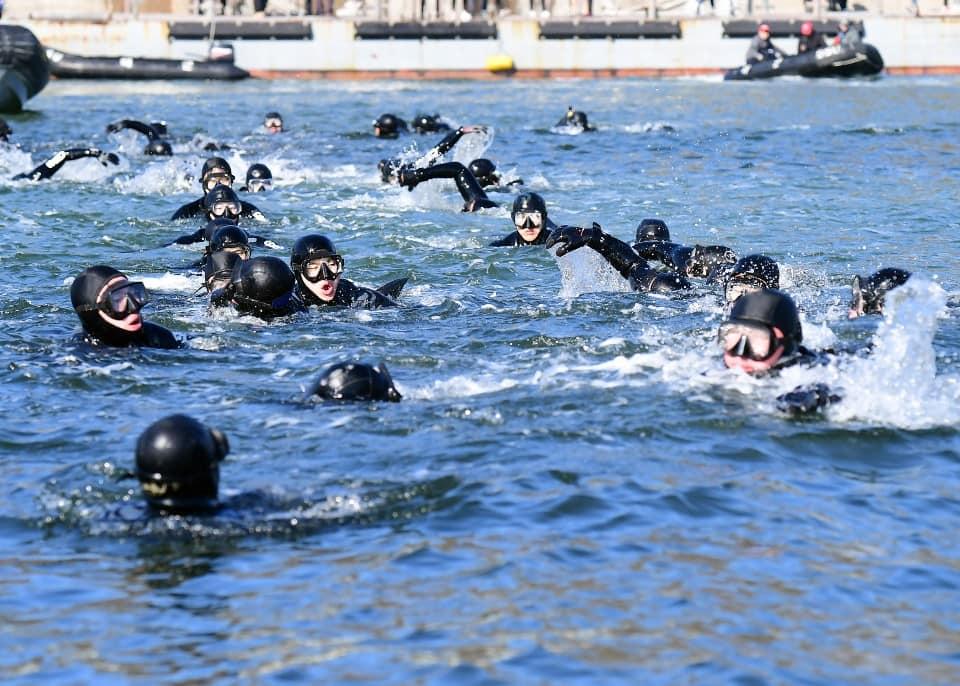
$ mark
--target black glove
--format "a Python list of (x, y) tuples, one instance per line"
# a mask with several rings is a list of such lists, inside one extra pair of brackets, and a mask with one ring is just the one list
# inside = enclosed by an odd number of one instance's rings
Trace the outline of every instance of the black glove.
[(594, 222), (591, 228), (584, 228), (566, 225), (560, 226), (553, 230), (545, 243), (545, 247), (549, 249), (555, 245), (559, 245), (555, 255), (561, 257), (586, 245), (593, 247), (599, 245), (603, 232), (599, 224)]
[(841, 400), (840, 396), (831, 393), (829, 387), (822, 383), (805, 386), (799, 386), (791, 391), (777, 397), (777, 410), (796, 416), (811, 414), (820, 408)]

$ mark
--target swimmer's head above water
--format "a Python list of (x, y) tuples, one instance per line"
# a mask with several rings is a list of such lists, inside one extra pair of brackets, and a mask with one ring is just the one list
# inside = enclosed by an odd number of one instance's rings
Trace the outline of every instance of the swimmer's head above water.
[(398, 401), (403, 397), (396, 388), (386, 365), (382, 362), (375, 366), (357, 362), (347, 362), (336, 364), (326, 369), (313, 385), (308, 393), (309, 400), (368, 401), (375, 400)]
[(344, 267), (344, 260), (328, 237), (318, 234), (309, 234), (297, 240), (292, 250), (290, 263), (302, 293), (308, 297), (312, 297), (328, 303), (335, 299)]
[(518, 233), (525, 243), (533, 243), (545, 229), (547, 225), (547, 209), (544, 199), (538, 194), (534, 192), (526, 192), (518, 195), (514, 201), (511, 212), (511, 217)]
[(396, 138), (401, 130), (407, 130), (407, 124), (400, 118), (390, 113), (384, 113), (377, 118), (373, 123), (374, 135), (379, 138)]
[(121, 346), (129, 344), (139, 333), (143, 326), (141, 311), (149, 299), (143, 282), (130, 282), (125, 274), (109, 266), (99, 265), (85, 269), (75, 278), (70, 289), (71, 301), (86, 333), (107, 344)]
[(176, 414), (164, 418), (150, 425), (139, 437), (136, 447), (136, 473), (146, 500), (152, 507), (162, 511), (177, 514), (205, 513), (214, 510), (218, 506), (219, 464), (229, 452), (229, 444), (225, 435), (186, 415)]
[(866, 277), (854, 276), (851, 286), (852, 298), (847, 315), (851, 319), (867, 314), (882, 314), (887, 293), (895, 288), (904, 284), (910, 278), (910, 272), (896, 268), (884, 268)]
[(718, 341), (723, 351), (724, 366), (752, 374), (762, 374), (786, 363), (798, 352), (803, 336), (797, 309), (792, 299), (783, 292), (773, 289), (764, 289), (742, 295), (735, 303), (728, 318), (719, 326)]

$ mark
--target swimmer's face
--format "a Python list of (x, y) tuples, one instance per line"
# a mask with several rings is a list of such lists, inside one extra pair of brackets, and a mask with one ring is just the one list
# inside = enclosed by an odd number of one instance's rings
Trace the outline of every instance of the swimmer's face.
[(724, 351), (723, 360), (726, 367), (750, 374), (762, 374), (774, 368), (781, 359), (785, 351), (783, 332), (776, 327), (770, 327), (734, 322), (725, 322), (719, 329), (718, 340)]
[(514, 217), (514, 221), (517, 231), (523, 240), (528, 243), (535, 241), (543, 229), (543, 216), (541, 212), (537, 211), (531, 212), (517, 212)]
[(209, 192), (218, 184), (232, 187), (234, 179), (233, 175), (224, 169), (216, 168), (207, 173), (202, 180), (202, 185), (205, 192)]
[(344, 264), (343, 259), (338, 255), (323, 254), (306, 259), (301, 267), (301, 273), (304, 285), (318, 298), (326, 303), (334, 300), (342, 273)]
[(109, 280), (98, 293), (97, 298), (98, 315), (111, 326), (129, 332), (136, 332), (142, 328), (142, 320), (140, 311), (146, 299), (146, 295), (142, 283), (131, 283), (125, 276), (119, 275)]

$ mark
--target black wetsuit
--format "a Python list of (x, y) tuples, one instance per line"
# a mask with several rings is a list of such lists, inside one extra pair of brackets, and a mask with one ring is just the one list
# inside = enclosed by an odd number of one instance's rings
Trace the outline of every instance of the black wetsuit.
[(452, 178), (464, 200), (463, 212), (471, 212), (486, 208), (498, 207), (497, 203), (490, 200), (472, 172), (465, 166), (458, 162), (450, 162), (419, 169), (402, 167), (399, 178), (400, 184), (411, 190), (424, 181), (435, 179)]
[[(423, 165), (432, 166), (456, 145), (465, 133), (462, 128), (458, 128), (445, 136), (439, 143), (428, 151), (423, 157)], [(415, 166), (409, 163), (405, 164), (398, 159), (382, 159), (378, 165), (383, 183), (392, 183), (396, 181), (401, 168), (411, 168)]]
[(546, 246), (561, 245), (557, 255), (564, 254), (583, 245), (587, 245), (598, 253), (617, 271), (628, 280), (633, 290), (641, 292), (651, 292), (666, 293), (693, 288), (688, 280), (681, 274), (661, 271), (653, 268), (625, 242), (603, 231), (599, 225), (594, 224), (592, 228), (584, 229), (580, 227), (562, 226), (551, 233)]
[[(144, 321), (140, 329), (136, 332), (131, 332), (115, 329), (117, 333), (114, 335), (102, 328), (103, 334), (96, 334), (85, 331), (80, 337), (83, 342), (96, 346), (125, 347), (145, 347), (165, 349), (174, 349), (183, 347), (183, 343), (175, 337), (171, 331), (159, 325)], [(104, 326), (108, 326), (105, 322)]]
[[(197, 216), (206, 214), (207, 210), (204, 204), (205, 196), (180, 207), (171, 217), (171, 220), (177, 220), (196, 217)], [(266, 216), (254, 205), (248, 202), (241, 200), (241, 210), (240, 217), (245, 218), (251, 218), (260, 221), (267, 221)]]
[(306, 305), (341, 307), (349, 307), (367, 309), (376, 309), (397, 306), (398, 304), (395, 300), (374, 289), (358, 285), (345, 278), (340, 277), (333, 301), (327, 301), (320, 299), (298, 281), (299, 296)]
[(719, 245), (707, 246), (696, 245), (691, 247), (667, 241), (649, 240), (635, 244), (633, 248), (643, 259), (659, 261), (669, 269), (685, 276), (701, 277), (719, 281), (730, 271), (738, 259), (736, 253), (728, 247)]
[(59, 152), (29, 172), (19, 174), (13, 177), (14, 180), (26, 179), (37, 181), (48, 179), (60, 170), (66, 162), (81, 159), (87, 157), (97, 158), (105, 167), (108, 163), (119, 164), (119, 159), (114, 153), (105, 153), (97, 148), (72, 148)]

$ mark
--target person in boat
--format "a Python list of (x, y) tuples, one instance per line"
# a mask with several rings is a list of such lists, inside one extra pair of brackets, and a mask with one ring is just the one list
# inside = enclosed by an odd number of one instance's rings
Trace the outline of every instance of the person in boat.
[(13, 177), (14, 180), (26, 179), (32, 181), (38, 181), (48, 179), (54, 175), (68, 162), (86, 158), (95, 158), (104, 166), (119, 164), (119, 157), (114, 153), (108, 153), (96, 148), (73, 148), (65, 150), (61, 150), (29, 172), (21, 173)]
[(407, 131), (408, 127), (406, 122), (395, 115), (390, 113), (383, 113), (373, 123), (373, 128), (374, 136), (380, 138), (392, 139), (398, 137), (401, 131)]
[(267, 112), (264, 118), (263, 126), (266, 132), (272, 134), (284, 132), (284, 124), (282, 116), (277, 112)]
[(581, 111), (575, 110), (573, 106), (569, 106), (567, 111), (564, 116), (555, 124), (555, 128), (566, 129), (587, 132), (596, 131), (596, 127), (592, 126), (589, 122), (586, 113)]
[(844, 18), (838, 24), (838, 32), (833, 41), (835, 45), (852, 48), (857, 48), (863, 43), (863, 32), (862, 25), (855, 24)]
[(212, 514), (222, 507), (218, 499), (219, 465), (229, 452), (229, 442), (221, 431), (213, 429), (186, 415), (177, 414), (165, 417), (151, 424), (138, 438), (135, 451), (136, 473), (143, 495), (151, 510), (159, 514)]
[(232, 305), (239, 314), (247, 314), (266, 320), (294, 314), (305, 311), (306, 307), (297, 293), (296, 280), (289, 266), (282, 259), (272, 256), (260, 256), (236, 262), (227, 285), (212, 292), (210, 298), (211, 305), (218, 307)]
[(885, 297), (888, 292), (906, 283), (911, 274), (906, 270), (895, 268), (884, 268), (866, 277), (854, 276), (851, 286), (852, 292), (852, 298), (848, 312), (848, 318), (853, 319), (868, 314), (882, 314), (885, 302)]
[(265, 165), (260, 162), (250, 165), (246, 173), (246, 183), (240, 190), (244, 192), (256, 193), (269, 191), (273, 185), (273, 178), (271, 170)]
[(482, 187), (486, 190), (498, 192), (509, 192), (512, 186), (523, 185), (523, 179), (514, 179), (510, 181), (504, 181), (495, 164), (490, 160), (486, 158), (478, 158), (470, 162), (468, 167)]
[(815, 51), (819, 49), (827, 47), (825, 38), (821, 33), (815, 30), (813, 22), (809, 21), (804, 21), (800, 28), (800, 37), (798, 41), (797, 55)]
[[(208, 209), (205, 204), (207, 195), (219, 184), (229, 188), (233, 185), (235, 178), (228, 162), (221, 157), (211, 157), (206, 160), (201, 168), (200, 181), (204, 196), (182, 206), (171, 216), (171, 220), (179, 220), (208, 214)], [(265, 216), (254, 204), (238, 199), (241, 209), (239, 216), (260, 221), (267, 221)]]
[(75, 277), (70, 289), (71, 303), (81, 321), (84, 332), (84, 340), (90, 344), (118, 347), (136, 346), (171, 349), (182, 347), (181, 343), (167, 328), (142, 320), (141, 310), (148, 301), (148, 296), (143, 282), (131, 282), (125, 274), (109, 266), (99, 265), (86, 269)]
[(331, 366), (324, 370), (313, 384), (307, 393), (307, 400), (311, 402), (319, 402), (327, 400), (342, 401), (371, 401), (375, 400), (397, 402), (403, 398), (396, 388), (389, 371), (383, 361), (376, 365), (354, 362), (343, 362)]
[[(485, 132), (487, 128), (480, 126), (466, 126), (460, 127), (446, 135), (438, 144), (429, 150), (421, 159), (421, 166), (428, 167), (434, 165), (461, 140), (463, 136), (468, 134)], [(409, 163), (405, 164), (398, 159), (381, 159), (378, 165), (382, 181), (386, 183), (395, 183), (398, 179), (400, 169), (406, 167), (412, 168), (415, 166)]]
[(149, 124), (136, 120), (124, 119), (109, 124), (106, 128), (107, 133), (115, 133), (125, 129), (130, 129), (147, 136), (148, 142), (144, 150), (144, 155), (167, 156), (172, 156), (173, 152), (171, 144), (163, 138), (167, 131), (165, 123), (159, 122)]
[(746, 63), (751, 64), (786, 56), (786, 53), (772, 43), (770, 26), (765, 23), (761, 23), (758, 27), (757, 32), (751, 41), (746, 54)]
[(389, 295), (377, 289), (360, 286), (343, 277), (344, 260), (328, 237), (318, 234), (309, 234), (297, 240), (292, 249), (290, 264), (295, 276), (299, 296), (306, 305), (320, 307), (335, 306), (374, 309), (397, 306), (395, 298), (403, 284)]
[(445, 131), (450, 131), (451, 127), (446, 123), (442, 121), (439, 114), (431, 115), (425, 115), (421, 114), (416, 116), (412, 121), (412, 128), (417, 134), (433, 133)]
[(510, 247), (540, 245), (546, 244), (552, 230), (558, 227), (548, 218), (547, 208), (544, 199), (539, 194), (532, 192), (525, 192), (515, 198), (511, 211), (511, 217), (516, 229), (505, 237), (489, 244), (492, 247)]
[(603, 231), (600, 225), (594, 222), (591, 227), (561, 226), (551, 232), (545, 244), (548, 249), (558, 245), (556, 254), (559, 258), (574, 250), (587, 246), (598, 253), (619, 273), (628, 280), (633, 290), (640, 292), (668, 293), (691, 289), (692, 285), (682, 274), (655, 269), (629, 245), (623, 241)]

